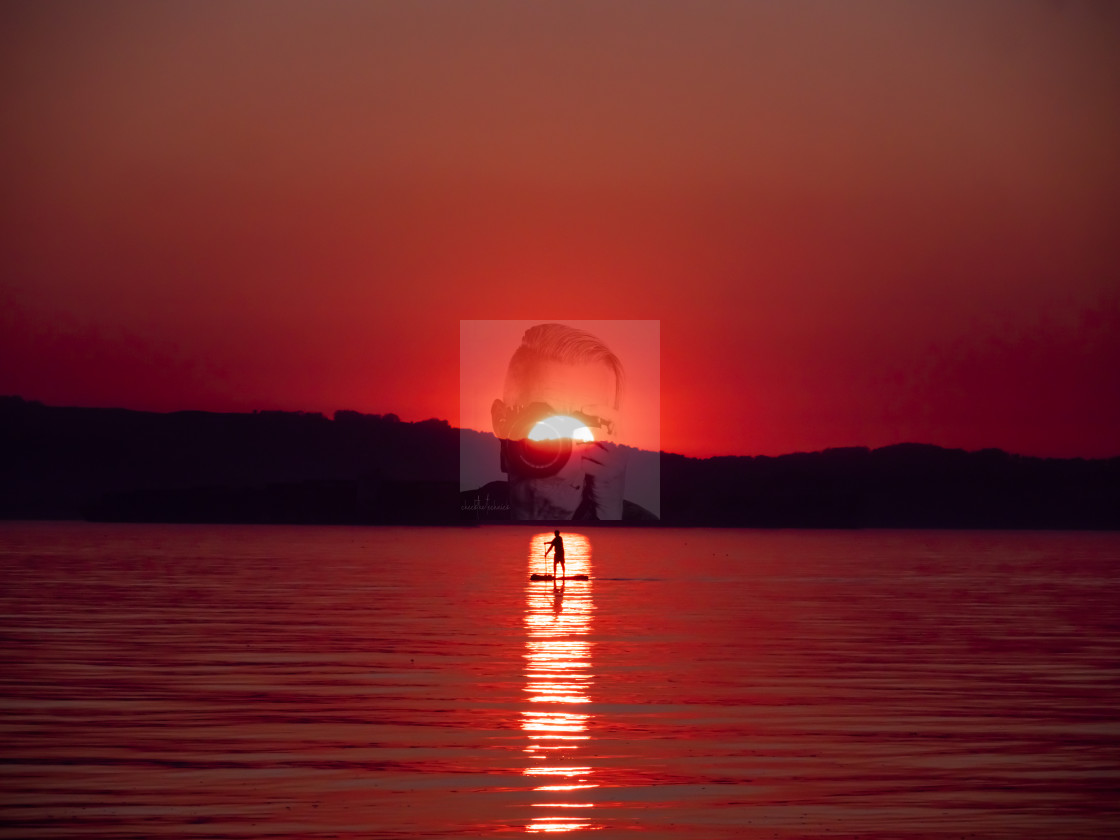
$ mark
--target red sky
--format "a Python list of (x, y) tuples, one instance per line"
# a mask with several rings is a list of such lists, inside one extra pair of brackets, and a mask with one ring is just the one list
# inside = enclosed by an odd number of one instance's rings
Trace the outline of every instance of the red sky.
[(764, 454), (910, 441), (1058, 456), (1120, 456), (1120, 8), (1110, 2), (630, 2), (270, 3), (14, 2), (0, 8), (0, 272), (0, 392), (56, 404), (122, 406), (154, 410), (352, 409), (417, 419), (458, 416), (460, 319), (518, 319), (545, 312), (584, 319), (660, 319), (662, 448), (687, 454)]

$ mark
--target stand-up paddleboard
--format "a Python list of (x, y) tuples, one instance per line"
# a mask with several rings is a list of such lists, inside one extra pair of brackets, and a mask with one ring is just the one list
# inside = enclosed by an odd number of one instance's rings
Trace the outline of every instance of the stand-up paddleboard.
[[(539, 581), (550, 581), (558, 579), (552, 574), (531, 573), (530, 580)], [(559, 580), (567, 580), (584, 581), (589, 580), (589, 576), (586, 574), (576, 574), (578, 575), (566, 576), (561, 576)]]

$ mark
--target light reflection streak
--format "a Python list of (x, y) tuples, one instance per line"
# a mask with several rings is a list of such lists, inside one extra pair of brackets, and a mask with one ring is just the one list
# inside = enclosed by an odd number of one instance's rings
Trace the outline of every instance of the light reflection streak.
[(591, 767), (536, 767), (534, 768), (528, 768), (524, 771), (526, 775), (555, 775), (574, 776), (591, 772)]
[[(568, 577), (587, 574), (588, 580), (530, 581), (526, 593), (525, 693), (530, 706), (522, 712), (521, 728), (528, 742), (524, 751), (533, 764), (523, 770), (523, 775), (534, 782), (564, 782), (534, 785), (535, 792), (550, 794), (588, 790), (599, 786), (591, 781), (595, 769), (578, 760), (578, 752), (590, 739), (591, 715), (579, 710), (591, 701), (589, 693), (593, 680), (591, 643), (588, 639), (593, 610), (590, 542), (584, 535), (563, 533)], [(532, 807), (558, 809), (559, 815), (532, 817), (525, 831), (559, 833), (601, 827), (584, 820), (574, 820), (562, 810), (594, 808), (592, 801), (549, 801), (531, 802)], [(552, 573), (552, 561), (542, 555), (553, 534), (544, 533), (533, 536), (529, 549), (529, 573)]]
[(591, 824), (578, 822), (564, 821), (554, 821), (553, 818), (541, 818), (540, 822), (536, 819), (526, 827), (526, 831), (535, 833), (546, 832), (567, 832), (591, 828)]
[(563, 803), (531, 803), (533, 807), (573, 808), (590, 808), (594, 807), (594, 803), (584, 803), (567, 802)]

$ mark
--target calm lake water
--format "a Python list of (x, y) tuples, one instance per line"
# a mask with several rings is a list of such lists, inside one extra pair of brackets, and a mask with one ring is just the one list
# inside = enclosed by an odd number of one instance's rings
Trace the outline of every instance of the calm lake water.
[(530, 582), (530, 572), (552, 570), (540, 555), (551, 534), (535, 528), (377, 529), (0, 523), (0, 831), (9, 837), (358, 838), (511, 836), (529, 833), (658, 838), (1113, 838), (1120, 818), (1120, 533), (838, 532), (595, 529), (566, 533), (569, 574), (587, 573), (588, 581)]

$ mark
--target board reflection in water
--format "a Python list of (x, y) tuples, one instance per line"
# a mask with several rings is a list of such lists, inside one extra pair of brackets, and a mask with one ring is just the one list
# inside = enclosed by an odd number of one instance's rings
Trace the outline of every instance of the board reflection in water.
[[(590, 540), (579, 534), (564, 534), (566, 577), (587, 576), (579, 580), (530, 580), (526, 590), (525, 708), (520, 721), (527, 742), (524, 749), (529, 765), (523, 770), (539, 797), (531, 805), (541, 813), (529, 819), (526, 831), (556, 833), (597, 827), (590, 815), (594, 806), (585, 793), (597, 785), (587, 758), (593, 718), (586, 710), (593, 684), (592, 647), (589, 636), (593, 613)], [(544, 533), (533, 536), (529, 549), (529, 575), (551, 573), (553, 560), (542, 555), (553, 535)], [(564, 567), (557, 567), (558, 579)]]

